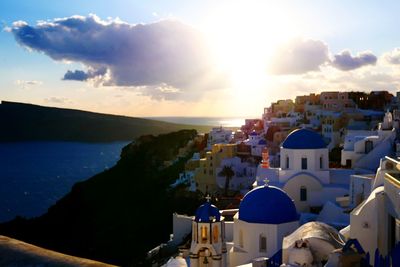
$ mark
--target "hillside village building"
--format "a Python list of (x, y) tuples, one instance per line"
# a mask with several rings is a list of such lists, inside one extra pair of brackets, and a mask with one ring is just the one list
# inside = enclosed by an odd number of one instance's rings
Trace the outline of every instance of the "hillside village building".
[(282, 246), (283, 237), (294, 231), (299, 225), (298, 221), (299, 217), (293, 202), (285, 192), (274, 186), (265, 185), (256, 188), (247, 193), (244, 197), (239, 207), (238, 213), (234, 216), (233, 229), (233, 241), (228, 245), (229, 249), (229, 262), (231, 266), (236, 266), (250, 262), (254, 259), (260, 257), (272, 257)]
[[(350, 238), (354, 238), (358, 240), (365, 251), (369, 253), (371, 258), (371, 262), (374, 262), (375, 252), (377, 248), (384, 257), (400, 242), (400, 164), (398, 160), (387, 157), (384, 163), (384, 169), (377, 173), (377, 178), (376, 182), (370, 190), (373, 190), (366, 199), (359, 204), (351, 213), (349, 227), (342, 231)], [(383, 180), (381, 175), (383, 172)]]
[(322, 92), (320, 95), (320, 102), (323, 109), (335, 111), (339, 111), (344, 109), (345, 108), (354, 108), (355, 104), (353, 100), (349, 98), (349, 96), (348, 92), (340, 92), (334, 91), (336, 92)]
[(195, 169), (194, 174), (194, 179), (197, 185), (197, 189), (204, 193), (213, 193), (218, 189), (217, 185), (216, 180), (217, 175), (216, 170), (221, 165), (221, 161), (226, 158), (232, 158), (236, 156), (237, 150), (237, 144), (213, 144), (211, 151), (207, 151), (204, 158), (199, 159), (199, 167)]
[(207, 142), (207, 147), (210, 151), (214, 144), (229, 144), (233, 137), (232, 132), (232, 131), (228, 129), (226, 129), (221, 126), (222, 127), (218, 127), (214, 128), (209, 132)]
[(375, 169), (378, 167), (379, 159), (392, 154), (394, 144), (396, 137), (397, 131), (399, 128), (399, 121), (394, 121), (391, 113), (387, 112), (382, 123), (379, 124), (377, 131), (348, 131), (345, 138), (344, 149), (343, 147), (341, 158), (341, 164), (350, 168)]
[[(174, 236), (181, 241), (191, 232), (190, 246), (182, 247), (181, 250), (192, 266), (262, 266), (271, 259), (279, 259), (286, 266), (342, 266), (345, 262), (351, 266), (369, 258), (370, 265), (383, 266), (384, 256), (392, 260), (392, 266), (397, 266), (396, 253), (400, 253), (400, 161), (392, 157), (400, 155), (400, 146), (398, 135), (400, 118), (397, 111), (386, 113), (381, 124), (383, 112), (357, 109), (356, 103), (362, 103), (369, 107), (372, 101), (361, 99), (365, 95), (354, 93), (324, 92), (319, 95), (304, 96), (293, 101), (278, 101), (264, 111), (262, 128), (257, 120), (248, 120), (244, 131), (237, 135), (237, 144), (226, 144), (214, 145), (199, 162), (193, 173), (209, 175), (207, 182), (201, 181), (200, 175), (196, 178), (197, 185), (207, 191), (222, 187), (226, 178), (218, 175), (224, 166), (231, 166), (235, 174), (231, 179), (230, 189), (240, 190), (244, 195), (238, 209), (219, 210), (208, 201), (199, 208), (194, 217), (174, 215)], [(336, 169), (329, 167), (329, 150), (343, 144), (341, 165), (349, 167)], [(246, 188), (255, 177), (253, 189), (247, 192)], [(279, 167), (273, 168), (271, 163), (279, 159)], [(292, 129), (306, 123), (309, 128)], [(257, 169), (252, 165), (260, 159)], [(376, 130), (369, 130), (376, 124)], [(277, 146), (272, 156), (271, 152)], [(376, 260), (375, 255), (380, 255)]]
[(310, 208), (321, 208), (326, 201), (336, 202), (336, 198), (348, 194), (349, 188), (350, 175), (356, 173), (352, 170), (338, 169), (329, 169), (329, 159), (328, 148), (321, 135), (309, 129), (297, 129), (290, 133), (282, 144), (280, 150), (280, 168), (263, 168), (259, 166), (257, 172), (257, 184), (260, 185), (267, 178), (271, 184), (283, 189), (294, 201), (298, 211), (305, 212), (310, 210)]

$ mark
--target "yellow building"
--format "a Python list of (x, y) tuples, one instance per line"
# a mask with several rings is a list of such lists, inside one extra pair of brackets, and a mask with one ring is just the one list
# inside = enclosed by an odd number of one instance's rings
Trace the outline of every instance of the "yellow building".
[(197, 185), (197, 189), (204, 193), (212, 193), (217, 190), (216, 177), (216, 170), (220, 165), (222, 160), (226, 158), (231, 158), (236, 156), (237, 152), (237, 144), (214, 144), (211, 151), (207, 151), (204, 158), (200, 159), (199, 166), (195, 171), (195, 174), (194, 178)]

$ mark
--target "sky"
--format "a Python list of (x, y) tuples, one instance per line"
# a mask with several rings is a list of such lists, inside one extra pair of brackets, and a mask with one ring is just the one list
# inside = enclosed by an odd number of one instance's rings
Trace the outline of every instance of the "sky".
[(279, 99), (293, 99), (297, 96), (324, 91), (355, 91), (387, 90), (394, 94), (400, 87), (400, 66), (399, 1), (266, 1), (244, 0), (162, 1), (106, 0), (92, 1), (1, 0), (0, 5), (0, 99), (5, 100), (131, 116), (205, 116), (260, 117), (264, 107)]

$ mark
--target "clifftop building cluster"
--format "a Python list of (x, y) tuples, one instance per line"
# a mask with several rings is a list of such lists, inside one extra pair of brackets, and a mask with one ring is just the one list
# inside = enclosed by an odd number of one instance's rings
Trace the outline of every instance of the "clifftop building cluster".
[[(188, 162), (184, 173), (189, 190), (197, 190), (209, 196), (193, 217), (174, 214), (174, 243), (179, 244), (182, 255), (179, 261), (181, 265), (204, 266), (357, 266), (399, 266), (400, 244), (400, 161), (396, 158), (400, 155), (399, 94), (395, 97), (385, 91), (368, 93), (358, 92), (325, 92), (296, 97), (295, 101), (281, 100), (264, 109), (261, 119), (247, 119), (241, 129), (234, 132), (220, 127), (203, 136), (207, 145), (204, 151), (194, 155)], [(211, 204), (211, 198), (231, 199), (232, 203), (227, 207), (217, 203), (221, 210)], [(190, 242), (183, 242), (183, 236), (191, 235)], [(233, 200), (241, 198), (240, 203)]]

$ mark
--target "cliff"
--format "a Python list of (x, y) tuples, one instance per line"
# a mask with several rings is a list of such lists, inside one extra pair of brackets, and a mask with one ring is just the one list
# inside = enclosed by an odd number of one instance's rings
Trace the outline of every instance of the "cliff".
[(146, 119), (104, 114), (84, 111), (41, 106), (29, 104), (2, 101), (0, 105), (0, 142), (19, 141), (46, 140), (78, 141), (93, 142), (105, 142), (123, 140), (132, 140), (140, 135), (166, 133), (183, 129), (195, 129), (201, 132), (206, 132), (212, 128), (207, 126), (184, 125)]
[(121, 153), (121, 158), (115, 166), (83, 182), (77, 183), (68, 194), (51, 207), (45, 215), (34, 219), (17, 218), (11, 222), (0, 224), (0, 233), (21, 240), (53, 250), (68, 254), (118, 265), (128, 266), (146, 265), (144, 260), (147, 251), (161, 243), (169, 240), (169, 235), (172, 231), (171, 213), (176, 212), (183, 214), (193, 214), (200, 203), (199, 198), (195, 193), (189, 193), (179, 187), (173, 189), (169, 187), (183, 170), (185, 161), (192, 155), (196, 147), (184, 158), (177, 160), (170, 167), (164, 167), (164, 161), (175, 159), (179, 149), (185, 145), (197, 135), (196, 130), (184, 130), (156, 136), (149, 135), (140, 137), (133, 143), (126, 146)]

